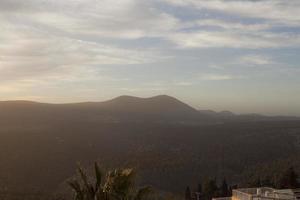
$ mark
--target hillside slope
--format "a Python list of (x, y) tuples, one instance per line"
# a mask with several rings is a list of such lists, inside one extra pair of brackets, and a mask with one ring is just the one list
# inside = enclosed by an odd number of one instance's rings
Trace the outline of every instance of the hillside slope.
[(170, 96), (163, 95), (150, 98), (140, 98), (127, 96), (123, 96), (104, 102), (91, 102), (67, 104), (52, 104), (38, 103), (26, 101), (14, 101), (0, 102), (0, 119), (9, 123), (24, 122), (24, 120), (29, 123), (32, 120), (44, 121), (46, 123), (59, 120), (67, 121), (82, 121), (89, 120), (108, 123), (117, 122), (145, 122), (150, 123), (154, 122), (158, 123), (204, 123), (211, 122), (213, 118), (208, 115), (200, 113), (196, 110), (188, 105)]
[[(188, 184), (192, 184), (208, 176), (222, 178), (226, 176), (230, 181), (235, 183), (243, 180), (242, 174), (250, 168), (256, 168), (258, 162), (266, 165), (275, 161), (292, 160), (297, 167), (297, 162), (294, 157), (300, 156), (300, 123), (296, 120), (288, 121), (279, 119), (268, 121), (225, 121), (221, 123), (211, 123), (212, 118), (203, 115), (189, 106), (171, 97), (161, 96), (148, 99), (143, 99), (125, 96), (110, 101), (99, 103), (57, 104), (46, 104), (22, 101), (6, 102), (0, 102), (0, 184), (15, 190), (26, 188), (30, 190), (34, 189), (50, 191), (55, 191), (61, 183), (74, 174), (75, 165), (79, 160), (84, 166), (88, 166), (95, 160), (99, 160), (103, 167), (130, 166), (138, 169), (141, 183), (153, 185), (163, 190), (180, 193)], [(204, 118), (210, 123), (203, 124)]]

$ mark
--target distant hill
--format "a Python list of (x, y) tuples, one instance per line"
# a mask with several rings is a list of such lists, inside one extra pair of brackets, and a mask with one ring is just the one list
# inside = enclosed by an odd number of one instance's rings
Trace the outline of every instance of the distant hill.
[(123, 96), (104, 102), (92, 102), (68, 104), (51, 104), (39, 103), (24, 101), (16, 101), (0, 102), (0, 118), (10, 119), (14, 120), (24, 116), (28, 120), (31, 118), (38, 118), (38, 120), (49, 120), (49, 117), (57, 115), (55, 118), (61, 118), (64, 120), (84, 120), (93, 118), (105, 122), (117, 122), (121, 121), (136, 122), (176, 123), (205, 123), (212, 120), (210, 116), (200, 113), (195, 109), (184, 103), (172, 97), (164, 95), (148, 98), (142, 98), (127, 96)]
[(197, 111), (193, 108), (175, 98), (165, 95), (162, 95), (149, 98), (142, 98), (127, 96), (121, 96), (111, 100), (101, 103), (101, 106), (106, 109), (111, 111), (126, 112), (134, 113), (153, 114), (165, 114), (169, 113), (169, 115), (180, 114), (196, 115)]
[(65, 180), (73, 175), (77, 162), (80, 161), (84, 166), (88, 166), (95, 160), (99, 160), (104, 168), (120, 166), (130, 166), (138, 169), (141, 183), (150, 184), (163, 190), (180, 193), (188, 185), (210, 176), (219, 178), (228, 177), (229, 181), (235, 183), (245, 180), (243, 174), (247, 174), (250, 169), (260, 169), (259, 163), (263, 163), (265, 167), (276, 161), (286, 163), (292, 163), (300, 167), (295, 157), (300, 156), (300, 121), (293, 117), (269, 117), (258, 115), (237, 115), (227, 111), (218, 113), (213, 111), (199, 111), (172, 97), (166, 96), (158, 96), (150, 98), (141, 98), (126, 96), (122, 96), (109, 101), (66, 104), (50, 104), (25, 101), (12, 101), (0, 102), (0, 187), (5, 186), (12, 190), (25, 189), (56, 191)]
[(6, 101), (0, 102), (0, 120), (8, 123), (10, 122), (15, 123), (19, 121), (24, 122), (30, 122), (30, 120), (36, 120), (47, 123), (51, 120), (56, 121), (65, 121), (69, 120), (74, 121), (82, 121), (89, 120), (110, 123), (126, 122), (145, 123), (166, 123), (197, 124), (212, 124), (229, 121), (249, 121), (272, 120), (295, 120), (300, 118), (292, 117), (270, 117), (257, 114), (253, 114), (237, 115), (229, 111), (216, 112), (209, 110), (201, 110), (199, 111), (173, 97), (165, 95), (161, 95), (149, 98), (141, 98), (129, 96), (121, 96), (111, 100), (103, 102), (92, 102), (61, 104), (54, 104), (40, 103), (28, 101)]
[[(210, 120), (209, 116), (201, 114), (197, 110), (175, 98), (165, 95), (162, 95), (149, 98), (142, 98), (127, 96), (121, 96), (117, 98), (104, 102), (98, 104), (98, 109), (100, 109), (118, 117), (122, 116), (122, 114), (126, 113), (126, 117), (128, 120), (131, 116), (134, 120), (138, 120), (140, 121), (145, 120), (149, 120), (159, 122), (196, 122), (201, 123), (201, 122)], [(136, 117), (136, 119), (133, 118)]]

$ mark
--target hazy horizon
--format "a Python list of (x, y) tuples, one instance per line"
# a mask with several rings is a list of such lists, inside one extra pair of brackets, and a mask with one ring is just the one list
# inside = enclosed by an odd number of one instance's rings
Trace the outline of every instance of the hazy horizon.
[(106, 0), (67, 0), (63, 1), (53, 0), (30, 0), (26, 1), (10, 0), (0, 0), (0, 100), (27, 100), (51, 103), (62, 103), (92, 101), (104, 101), (123, 95), (147, 97), (165, 94), (175, 97), (198, 109), (209, 109), (217, 111), (227, 110), (237, 113), (257, 113), (269, 115), (285, 115), (300, 116), (300, 57), (300, 18), (299, 14), (300, 2), (296, 0), (283, 1), (277, 0), (229, 0), (118, 0), (113, 2)]
[(143, 99), (148, 99), (157, 97), (162, 96), (168, 96), (172, 98), (175, 98), (180, 101), (192, 107), (197, 110), (202, 111), (209, 111), (222, 112), (226, 112), (228, 111), (238, 115), (241, 114), (241, 115), (246, 114), (257, 114), (269, 116), (289, 116), (294, 117), (292, 116), (299, 117), (300, 117), (300, 115), (293, 115), (278, 113), (280, 114), (272, 113), (250, 112), (241, 112), (235, 111), (228, 109), (213, 109), (206, 107), (198, 107), (187, 102), (175, 96), (173, 96), (165, 94), (156, 94), (158, 95), (151, 96), (147, 96), (141, 97), (143, 96), (122, 95), (113, 97), (108, 99), (100, 100), (96, 100), (76, 101), (71, 101), (51, 102), (42, 101), (30, 100), (22, 99), (4, 100), (0, 100), (0, 104), (2, 102), (15, 102), (13, 101), (19, 102), (23, 102), (21, 101), (28, 102), (51, 104), (68, 104), (87, 103), (100, 103), (116, 99), (120, 97), (124, 97), (124, 96)]

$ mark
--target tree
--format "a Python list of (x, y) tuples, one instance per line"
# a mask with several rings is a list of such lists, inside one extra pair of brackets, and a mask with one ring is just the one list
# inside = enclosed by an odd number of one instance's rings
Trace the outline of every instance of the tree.
[(80, 167), (78, 167), (78, 178), (75, 179), (69, 182), (69, 186), (73, 189), (74, 193), (74, 199), (77, 200), (142, 200), (152, 192), (151, 188), (147, 187), (136, 189), (134, 182), (134, 171), (131, 169), (118, 169), (108, 172), (104, 183), (102, 173), (96, 162), (94, 168), (95, 173), (94, 182), (87, 176), (85, 171)]
[(192, 198), (191, 189), (190, 191), (189, 185), (186, 189), (185, 194), (185, 200), (191, 200)]
[(293, 167), (291, 167), (285, 171), (280, 179), (280, 183), (279, 184), (281, 188), (287, 188), (294, 189), (298, 187), (299, 187), (298, 176), (295, 171)]
[(223, 197), (228, 197), (230, 194), (227, 182), (225, 178), (224, 178), (222, 182), (222, 184), (220, 188), (220, 193), (222, 194), (219, 194)]
[(248, 187), (257, 188), (257, 187), (261, 187), (262, 186), (262, 182), (260, 177), (254, 177), (250, 178), (250, 179), (247, 184)]
[(95, 200), (105, 199), (106, 195), (104, 191), (103, 192), (102, 178), (102, 174), (96, 162), (95, 164), (95, 181), (96, 182), (92, 183), (88, 180), (88, 177), (85, 172), (81, 167), (78, 167), (78, 174), (79, 178), (73, 180), (68, 182), (69, 186), (73, 189), (74, 193), (74, 199), (77, 200)]
[(206, 181), (205, 181), (203, 185), (203, 190), (204, 198), (208, 200), (209, 200), (213, 197), (217, 196), (218, 190), (217, 183), (216, 185), (216, 180), (214, 179), (210, 179)]
[(202, 193), (202, 184), (200, 182), (198, 185), (197, 192)]
[(117, 170), (109, 171), (107, 177), (106, 182), (104, 186), (104, 191), (110, 195), (113, 199), (122, 200), (141, 200), (151, 192), (151, 188), (147, 187), (142, 188), (137, 190), (135, 186), (135, 174), (133, 170), (131, 169), (115, 169)]
[(275, 187), (274, 180), (273, 182), (269, 176), (266, 177), (260, 181), (260, 186), (263, 187)]

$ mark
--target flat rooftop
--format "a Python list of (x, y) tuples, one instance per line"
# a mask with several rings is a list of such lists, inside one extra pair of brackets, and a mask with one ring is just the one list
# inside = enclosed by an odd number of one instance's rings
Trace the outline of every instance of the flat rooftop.
[(258, 188), (245, 188), (233, 190), (232, 200), (259, 200), (263, 199), (268, 200), (268, 199), (273, 200), (271, 199), (284, 200), (294, 200), (295, 198), (294, 192), (292, 189), (288, 189), (278, 190), (273, 188), (265, 187), (262, 187)]

